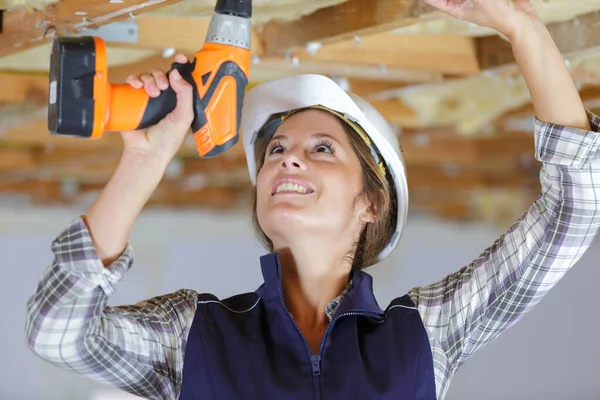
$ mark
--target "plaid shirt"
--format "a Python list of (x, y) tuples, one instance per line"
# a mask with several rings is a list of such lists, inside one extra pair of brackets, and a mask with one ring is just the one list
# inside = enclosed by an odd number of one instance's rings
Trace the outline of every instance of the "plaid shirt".
[[(585, 252), (595, 237), (600, 226), (600, 163), (598, 154), (600, 118), (588, 112), (593, 131), (585, 131), (548, 124), (535, 120), (534, 140), (536, 158), (542, 162), (541, 174), (542, 192), (523, 216), (504, 234), (469, 265), (429, 286), (413, 288), (410, 293), (428, 332), (434, 359), (437, 397), (443, 400), (452, 377), (465, 361), (516, 322), (548, 293)], [(28, 303), (26, 332), (29, 345), (38, 356), (60, 367), (121, 388), (144, 398), (177, 399), (180, 390), (186, 339), (195, 313), (198, 293), (192, 290), (183, 290), (127, 306), (107, 307), (107, 301), (133, 262), (134, 256), (130, 244), (117, 261), (105, 269), (95, 252), (91, 237), (81, 218), (77, 218), (52, 242), (54, 261), (46, 270)], [(331, 312), (341, 299), (337, 299), (327, 310)]]

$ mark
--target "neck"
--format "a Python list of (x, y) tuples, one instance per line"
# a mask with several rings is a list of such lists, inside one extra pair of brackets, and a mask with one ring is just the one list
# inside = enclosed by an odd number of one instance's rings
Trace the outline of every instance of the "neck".
[(330, 246), (318, 245), (314, 242), (301, 247), (296, 246), (278, 247), (274, 248), (280, 255), (282, 270), (282, 283), (286, 305), (298, 324), (308, 328), (317, 328), (328, 324), (329, 322), (325, 312), (326, 306), (342, 292), (347, 285), (351, 268), (350, 262), (346, 260), (344, 251), (338, 251)]

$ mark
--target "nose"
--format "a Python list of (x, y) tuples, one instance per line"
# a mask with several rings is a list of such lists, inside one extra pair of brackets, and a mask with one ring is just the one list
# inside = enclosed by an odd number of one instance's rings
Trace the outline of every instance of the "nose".
[(306, 166), (305, 163), (295, 152), (290, 151), (285, 153), (285, 155), (281, 161), (281, 169), (289, 169), (304, 170)]

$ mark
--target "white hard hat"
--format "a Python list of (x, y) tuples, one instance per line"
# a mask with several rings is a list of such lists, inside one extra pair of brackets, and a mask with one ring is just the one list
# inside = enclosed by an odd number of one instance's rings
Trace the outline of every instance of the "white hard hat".
[(254, 145), (265, 124), (274, 115), (310, 107), (318, 107), (332, 112), (366, 133), (375, 157), (380, 158), (379, 162), (392, 179), (397, 201), (393, 202), (397, 207), (397, 219), (395, 233), (387, 245), (378, 256), (374, 263), (384, 260), (397, 245), (402, 233), (406, 221), (408, 206), (408, 191), (405, 167), (397, 137), (388, 123), (376, 109), (357, 95), (349, 94), (330, 78), (321, 75), (306, 74), (281, 78), (260, 84), (250, 90), (245, 96), (242, 112), (240, 129), (252, 184), (256, 186), (256, 165)]

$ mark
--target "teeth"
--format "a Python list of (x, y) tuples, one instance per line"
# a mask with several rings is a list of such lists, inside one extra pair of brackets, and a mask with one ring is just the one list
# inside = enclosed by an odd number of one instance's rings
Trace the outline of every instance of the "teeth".
[(276, 190), (276, 194), (282, 191), (292, 191), (300, 193), (308, 193), (308, 189), (300, 185), (287, 182), (289, 183), (284, 183), (279, 185)]

